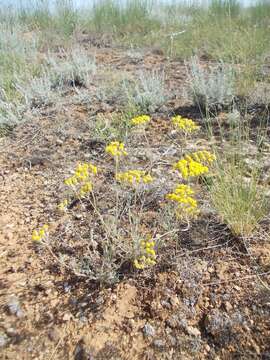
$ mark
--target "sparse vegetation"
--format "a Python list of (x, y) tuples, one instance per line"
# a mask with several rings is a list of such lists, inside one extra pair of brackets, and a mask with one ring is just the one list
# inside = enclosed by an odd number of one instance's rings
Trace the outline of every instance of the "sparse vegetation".
[(62, 52), (61, 57), (65, 60), (60, 60), (56, 58), (50, 56), (46, 59), (50, 70), (50, 75), (53, 87), (62, 89), (66, 86), (81, 87), (88, 87), (93, 76), (96, 70), (95, 59), (84, 52), (82, 49), (75, 48), (69, 53)]
[[(81, 208), (85, 210), (90, 206), (93, 210), (93, 216), (91, 220), (93, 237), (102, 236), (101, 252), (96, 251), (96, 258), (93, 259), (92, 248), (82, 254), (77, 253), (75, 257), (67, 258), (67, 262), (63, 262), (63, 258), (59, 259), (60, 266), (73, 270), (75, 274), (89, 277), (93, 280), (109, 283), (120, 277), (121, 270), (124, 263), (137, 269), (143, 270), (156, 264), (158, 249), (154, 244), (160, 242), (150, 234), (154, 229), (143, 230), (143, 220), (145, 216), (147, 193), (156, 179), (145, 170), (128, 168), (125, 159), (129, 154), (124, 143), (117, 141), (112, 141), (105, 148), (105, 152), (113, 158), (113, 175), (108, 188), (106, 176), (98, 187), (111, 203), (110, 208), (105, 211), (99, 205), (101, 198), (94, 184), (94, 177), (99, 177), (102, 173), (106, 173), (106, 168), (102, 169), (91, 163), (79, 163), (72, 176), (64, 180), (64, 184), (70, 188), (71, 193), (59, 204), (58, 208), (68, 213), (73, 203), (79, 200)], [(172, 193), (167, 194), (166, 199), (175, 203), (175, 213), (180, 223), (188, 222), (199, 213), (197, 202), (194, 197), (194, 189), (183, 183), (179, 183)], [(209, 165), (215, 160), (215, 156), (208, 151), (199, 151), (186, 156), (173, 165), (184, 182), (187, 178), (191, 182), (195, 178), (209, 172)], [(142, 128), (145, 134), (145, 127), (150, 123), (150, 116), (142, 115), (129, 120), (130, 126)], [(38, 242), (36, 229), (33, 234), (34, 241)], [(88, 270), (83, 269), (85, 260), (88, 264)], [(42, 243), (47, 247), (53, 246), (43, 241)], [(142, 157), (144, 152), (141, 148), (139, 151)], [(185, 119), (187, 123), (191, 123), (190, 119)], [(153, 193), (156, 186), (152, 186)], [(110, 163), (108, 158), (105, 163)], [(158, 237), (164, 237), (163, 233)], [(101, 268), (97, 265), (101, 263)]]
[(203, 68), (200, 64), (198, 58), (192, 58), (189, 73), (189, 78), (190, 86), (194, 103), (204, 110), (208, 111), (215, 108), (221, 108), (232, 105), (235, 95), (235, 77), (232, 68), (226, 66), (222, 63), (212, 66), (208, 69)]
[(153, 111), (165, 103), (166, 99), (165, 82), (165, 77), (164, 72), (160, 73), (152, 71), (151, 73), (144, 72), (140, 72), (139, 75), (138, 81), (135, 87), (134, 93), (132, 98), (129, 98), (131, 103), (132, 103), (142, 111)]
[(249, 175), (241, 162), (235, 162), (231, 161), (221, 165), (217, 169), (216, 176), (213, 180), (213, 184), (210, 190), (211, 197), (214, 205), (222, 219), (231, 229), (234, 234), (245, 238), (252, 235), (260, 223), (269, 213), (268, 199), (266, 197), (266, 192), (264, 186), (260, 184), (259, 177), (259, 170), (254, 167)]

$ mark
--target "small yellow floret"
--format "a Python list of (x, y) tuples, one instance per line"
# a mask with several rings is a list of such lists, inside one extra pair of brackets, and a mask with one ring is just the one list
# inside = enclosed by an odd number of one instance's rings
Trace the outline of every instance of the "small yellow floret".
[(135, 118), (131, 119), (131, 123), (134, 125), (140, 125), (148, 123), (150, 120), (151, 119), (150, 116), (146, 115), (140, 115), (142, 116), (133, 117)]
[(41, 238), (38, 231), (36, 230), (34, 230), (32, 234), (32, 240), (35, 241), (39, 241)]
[(184, 157), (186, 158), (180, 160), (176, 163), (173, 166), (174, 169), (179, 171), (184, 179), (187, 179), (188, 177), (199, 176), (204, 174), (208, 172), (209, 168), (199, 162), (195, 161), (190, 157)]
[(41, 241), (43, 239), (47, 236), (48, 230), (48, 225), (46, 224), (44, 225), (40, 228), (41, 229), (35, 230), (33, 231), (32, 236), (32, 241), (37, 242)]
[(65, 211), (67, 208), (68, 204), (68, 200), (67, 199), (63, 200), (58, 206), (58, 209), (62, 211)]
[(71, 176), (73, 177), (70, 177), (64, 180), (65, 185), (70, 186), (75, 186), (78, 182), (77, 178), (75, 176)]
[(85, 196), (90, 192), (92, 191), (93, 187), (91, 182), (89, 181), (87, 182), (81, 186), (80, 191), (79, 189), (79, 193), (80, 197), (84, 197)]
[(194, 216), (198, 214), (198, 205), (196, 200), (192, 196), (194, 193), (190, 186), (183, 184), (179, 184), (174, 190), (174, 192), (172, 193), (167, 194), (166, 198), (177, 203), (177, 213), (179, 217), (182, 217), (187, 215), (192, 216)]
[(173, 123), (176, 127), (177, 129), (182, 131), (186, 133), (191, 133), (201, 128), (198, 126), (193, 120), (186, 118), (184, 118), (179, 115), (177, 115), (171, 119)]
[(156, 253), (154, 248), (155, 242), (148, 237), (146, 241), (141, 239), (140, 244), (140, 250), (141, 256), (134, 260), (133, 264), (135, 268), (139, 269), (143, 269), (147, 267), (152, 266), (156, 264)]
[[(78, 194), (79, 194), (79, 197), (85, 197), (87, 193), (91, 192), (93, 187), (92, 184), (91, 180), (92, 176), (97, 174), (98, 170), (98, 168), (94, 165), (90, 163), (79, 163), (75, 169), (74, 174), (74, 175), (68, 178), (64, 181), (65, 185), (72, 187), (74, 191)], [(57, 206), (61, 210), (66, 210), (68, 204), (67, 200), (65, 200)], [(78, 188), (77, 184), (78, 185), (80, 186), (78, 190)]]
[(135, 185), (141, 183), (148, 184), (152, 182), (153, 180), (152, 176), (150, 174), (146, 174), (146, 172), (141, 170), (128, 170), (128, 171), (116, 174), (116, 180), (122, 183), (127, 183), (131, 185)]
[(190, 155), (195, 161), (204, 163), (205, 164), (210, 164), (214, 161), (216, 160), (216, 156), (208, 151), (204, 150), (200, 151), (198, 151), (193, 153)]
[(114, 157), (124, 156), (128, 155), (127, 151), (125, 149), (125, 145), (122, 143), (117, 141), (113, 141), (115, 142), (112, 142), (108, 145), (106, 146), (105, 151)]

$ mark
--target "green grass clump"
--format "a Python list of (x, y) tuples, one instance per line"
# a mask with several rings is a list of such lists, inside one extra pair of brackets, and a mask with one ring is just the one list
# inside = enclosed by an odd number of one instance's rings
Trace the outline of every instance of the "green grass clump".
[(251, 6), (248, 10), (250, 17), (250, 21), (259, 25), (265, 24), (266, 25), (268, 24), (269, 26), (270, 18), (270, 4), (269, 0), (258, 0), (255, 4)]
[[(213, 151), (216, 155), (217, 160), (215, 163), (211, 185), (208, 187), (212, 204), (222, 220), (231, 230), (236, 236), (247, 237), (252, 235), (259, 227), (261, 221), (267, 217), (270, 209), (267, 194), (267, 190), (268, 186), (263, 179), (263, 173), (266, 151), (264, 148), (264, 141), (266, 134), (263, 124), (257, 125), (256, 134), (251, 132), (249, 122), (241, 116), (239, 112), (228, 114), (226, 126), (219, 125), (219, 132), (214, 131), (219, 138), (220, 145), (214, 145)], [(209, 123), (209, 129), (212, 140), (213, 138), (213, 127)]]
[(53, 10), (51, 9), (50, 4), (48, 0), (35, 0), (28, 6), (21, 7), (18, 11), (18, 21), (23, 24), (27, 24), (28, 28), (34, 30), (39, 30), (44, 31), (49, 30), (60, 34), (65, 37), (68, 37), (72, 35), (77, 25), (78, 21), (78, 13), (74, 5), (72, 0), (58, 0), (55, 2), (55, 6)]
[(212, 202), (222, 219), (229, 227), (236, 236), (250, 236), (254, 231), (258, 225), (267, 215), (269, 211), (268, 201), (267, 201), (264, 188), (259, 184), (260, 174), (258, 170), (254, 168), (248, 176), (245, 176), (245, 171), (241, 163), (236, 163), (228, 162), (218, 167), (210, 192)]
[(210, 4), (209, 9), (210, 13), (215, 16), (220, 17), (228, 16), (229, 17), (236, 17), (240, 15), (241, 7), (241, 3), (237, 0), (212, 0)]
[(155, 29), (158, 29), (160, 23), (152, 16), (153, 4), (148, 0), (129, 0), (124, 4), (119, 1), (103, 0), (94, 4), (93, 8), (89, 10), (87, 15), (83, 16), (85, 30), (93, 30), (104, 33), (112, 33), (116, 36), (123, 36), (134, 33), (144, 35), (149, 33)]
[(227, 61), (235, 63), (250, 63), (255, 60), (260, 61), (269, 51), (270, 46), (268, 40), (270, 35), (269, 20), (270, 4), (266, 1), (259, 1), (247, 8), (242, 7), (238, 0), (212, 0), (208, 8), (198, 2), (175, 4), (163, 4), (149, 0), (129, 0), (124, 3), (120, 1), (106, 0), (95, 2), (93, 6), (87, 6), (82, 10), (76, 8), (72, 0), (57, 0), (53, 11), (47, 0), (36, 0), (29, 6), (20, 8), (16, 11), (7, 11), (6, 17), (3, 9), (0, 14), (0, 20), (10, 24), (22, 24), (31, 30), (40, 30), (40, 38), (51, 38), (51, 34), (64, 39), (71, 39), (76, 29), (80, 29), (85, 33), (110, 34), (116, 43), (134, 47), (148, 45), (160, 48), (170, 55), (186, 58), (196, 54), (201, 55), (206, 55), (211, 59)]

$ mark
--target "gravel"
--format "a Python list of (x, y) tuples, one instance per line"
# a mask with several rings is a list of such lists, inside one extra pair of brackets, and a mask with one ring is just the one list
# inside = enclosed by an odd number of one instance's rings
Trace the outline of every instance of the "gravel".
[(146, 323), (143, 328), (143, 332), (145, 337), (154, 337), (156, 332), (155, 331), (154, 327), (151, 324), (147, 323)]
[(10, 315), (14, 315), (20, 318), (24, 316), (23, 309), (22, 311), (21, 306), (19, 300), (16, 296), (12, 296), (7, 303), (7, 308)]

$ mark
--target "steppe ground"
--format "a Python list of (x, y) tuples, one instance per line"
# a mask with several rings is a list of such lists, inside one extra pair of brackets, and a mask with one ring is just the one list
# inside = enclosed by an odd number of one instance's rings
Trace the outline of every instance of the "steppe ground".
[[(270, 359), (270, 247), (269, 230), (270, 166), (269, 87), (270, 75), (269, 20), (270, 6), (262, 2), (249, 9), (243, 9), (235, 2), (214, 1), (208, 11), (197, 7), (167, 7), (157, 13), (144, 2), (131, 1), (127, 11), (109, 1), (96, 6), (88, 20), (73, 9), (70, 1), (62, 1), (55, 16), (44, 6), (29, 13), (1, 13), (0, 57), (0, 132), (0, 259), (0, 293), (1, 297), (0, 348), (1, 359), (38, 359), (42, 360), (71, 359)], [(123, 141), (129, 155), (120, 159), (120, 170), (142, 169), (152, 174), (154, 181), (150, 185), (135, 191), (116, 182), (114, 161), (104, 149), (112, 141)], [(187, 181), (171, 167), (182, 157), (200, 150), (214, 152), (216, 159), (206, 175)], [(79, 163), (90, 163), (98, 166), (98, 174), (92, 181), (95, 195), (79, 198), (63, 184)], [(195, 192), (199, 213), (195, 218), (175, 217), (174, 207), (166, 197), (179, 182), (190, 185)], [(140, 241), (149, 237), (155, 242), (156, 265), (139, 269), (134, 264), (141, 251)], [(176, 115), (193, 120), (201, 128), (185, 135), (171, 123)], [(131, 119), (144, 113), (152, 118), (145, 128), (132, 126)], [(33, 241), (32, 232), (48, 223), (48, 235), (41, 241)], [(59, 210), (59, 205), (66, 197), (69, 201), (63, 212)]]

